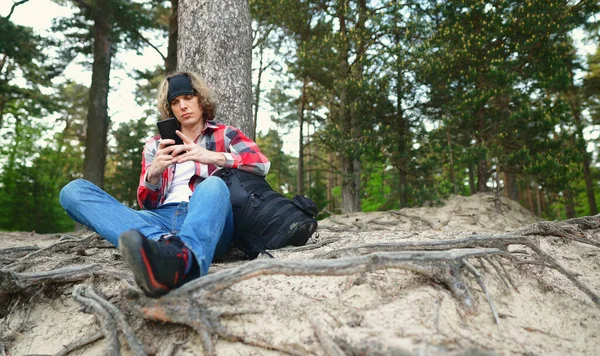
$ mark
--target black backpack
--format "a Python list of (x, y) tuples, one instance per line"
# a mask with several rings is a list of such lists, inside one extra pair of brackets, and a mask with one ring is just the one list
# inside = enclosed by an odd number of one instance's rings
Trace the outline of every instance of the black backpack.
[(219, 176), (227, 185), (229, 189), (233, 211), (234, 229), (232, 242), (234, 246), (245, 253), (250, 260), (257, 257), (259, 253), (265, 253), (272, 257), (266, 250), (278, 249), (288, 245), (299, 246), (304, 245), (316, 230), (318, 225), (315, 218), (318, 213), (318, 209), (313, 201), (303, 196), (296, 195), (292, 200), (273, 190), (265, 178), (237, 169), (223, 168), (216, 172), (214, 176)]

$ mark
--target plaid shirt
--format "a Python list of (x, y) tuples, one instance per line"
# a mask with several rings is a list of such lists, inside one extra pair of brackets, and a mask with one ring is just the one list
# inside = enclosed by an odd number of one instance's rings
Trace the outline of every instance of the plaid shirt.
[[(256, 143), (247, 137), (239, 130), (231, 126), (217, 124), (213, 121), (208, 121), (205, 128), (195, 142), (202, 147), (215, 152), (223, 152), (227, 160), (226, 164), (222, 167), (211, 164), (203, 164), (195, 161), (195, 173), (191, 178), (188, 184), (192, 191), (202, 181), (224, 167), (240, 169), (261, 176), (266, 176), (270, 167), (270, 162), (260, 151)], [(153, 209), (162, 205), (172, 182), (175, 171), (176, 165), (172, 164), (164, 171), (158, 184), (154, 185), (147, 182), (146, 177), (147, 169), (152, 163), (158, 147), (160, 136), (157, 135), (146, 142), (142, 155), (142, 169), (137, 194), (138, 203), (142, 209)]]

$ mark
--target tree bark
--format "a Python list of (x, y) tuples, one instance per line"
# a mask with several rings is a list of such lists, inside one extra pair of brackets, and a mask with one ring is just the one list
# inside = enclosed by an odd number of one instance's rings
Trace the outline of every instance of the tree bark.
[(104, 183), (104, 172), (106, 161), (107, 134), (109, 126), (109, 120), (107, 110), (107, 103), (112, 54), (112, 39), (113, 23), (110, 6), (111, 0), (97, 0), (94, 18), (94, 41), (93, 48), (94, 54), (90, 95), (85, 143), (86, 147), (84, 163), (84, 178), (102, 188)]
[(487, 161), (483, 159), (478, 162), (477, 171), (477, 191), (479, 192), (483, 192), (487, 191)]
[(565, 201), (565, 207), (566, 217), (569, 219), (574, 218), (576, 214), (575, 213), (574, 203), (573, 198), (573, 194), (572, 190), (568, 189), (564, 191)]
[(584, 155), (583, 166), (584, 177), (586, 185), (586, 190), (588, 201), (590, 213), (588, 214), (592, 216), (598, 214), (598, 210), (595, 197), (594, 190), (594, 185), (592, 175), (590, 168), (591, 162), (589, 153), (585, 151)]
[(458, 192), (454, 174), (454, 161), (453, 157), (452, 144), (449, 130), (447, 126), (446, 125), (445, 129), (448, 148), (449, 158), (450, 167), (449, 168), (450, 179), (452, 183), (453, 187), (453, 193), (456, 195)]
[(474, 166), (473, 163), (469, 162), (468, 165), (469, 183), (470, 195), (474, 195), (477, 192), (475, 182)]
[(208, 85), (214, 92), (219, 104), (216, 116), (217, 121), (234, 126), (242, 130), (245, 134), (253, 139), (252, 106), (252, 78), (251, 71), (252, 49), (251, 21), (248, 2), (243, 0), (181, 0), (179, 4), (178, 70), (190, 70), (199, 73), (206, 81)]
[(304, 117), (306, 102), (306, 89), (308, 81), (308, 77), (303, 79), (303, 83), (300, 101), (299, 114), (299, 136), (298, 161), (297, 184), (297, 194), (304, 195), (304, 135), (303, 131), (304, 125)]
[(176, 71), (177, 65), (177, 52), (178, 30), (178, 4), (179, 0), (171, 0), (171, 14), (169, 20), (168, 44), (166, 64), (165, 62), (166, 73), (170, 73)]
[(508, 172), (505, 172), (505, 184), (507, 196), (510, 199), (515, 201), (519, 201), (519, 190), (516, 175), (513, 174)]

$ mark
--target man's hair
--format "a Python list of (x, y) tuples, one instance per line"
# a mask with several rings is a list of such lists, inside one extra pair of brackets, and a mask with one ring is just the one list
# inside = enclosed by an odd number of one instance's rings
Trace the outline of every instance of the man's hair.
[(186, 75), (190, 80), (194, 91), (194, 95), (198, 97), (203, 113), (203, 118), (205, 122), (209, 120), (214, 120), (217, 103), (211, 91), (203, 79), (198, 74), (191, 72), (176, 72), (165, 75), (158, 88), (158, 108), (162, 119), (173, 117), (175, 117), (170, 107), (170, 103), (167, 101), (169, 85), (168, 79), (177, 75)]

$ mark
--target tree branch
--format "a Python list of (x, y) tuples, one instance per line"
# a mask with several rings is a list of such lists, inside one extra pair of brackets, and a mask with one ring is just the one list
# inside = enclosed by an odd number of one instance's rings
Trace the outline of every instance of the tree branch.
[(10, 19), (16, 7), (25, 3), (29, 1), (30, 0), (22, 0), (14, 2), (13, 3), (10, 10), (8, 15), (4, 18), (6, 19)]

